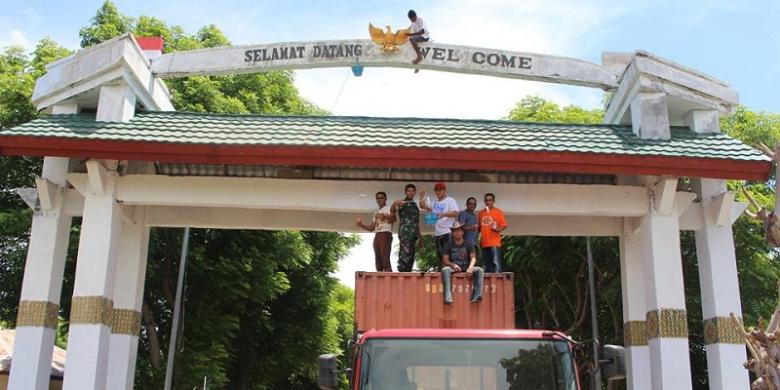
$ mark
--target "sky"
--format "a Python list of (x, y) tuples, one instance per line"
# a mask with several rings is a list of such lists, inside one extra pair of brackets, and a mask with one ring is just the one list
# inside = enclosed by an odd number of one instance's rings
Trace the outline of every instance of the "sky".
[[(314, 40), (368, 38), (367, 24), (390, 25), (395, 29), (408, 26), (407, 11), (412, 8), (425, 19), (434, 42), (565, 56), (599, 63), (602, 52), (631, 52), (641, 49), (698, 70), (729, 83), (740, 95), (740, 102), (751, 109), (780, 113), (780, 0), (721, 1), (693, 0), (603, 0), (502, 0), (477, 2), (466, 0), (420, 1), (343, 0), (336, 2), (314, 1), (277, 1), (115, 0), (119, 10), (129, 16), (149, 15), (183, 27), (186, 32), (195, 32), (204, 25), (215, 24), (235, 45)], [(497, 119), (505, 117), (516, 102), (528, 95), (537, 95), (563, 105), (573, 104), (589, 108), (601, 108), (602, 90), (423, 70), (417, 75), (409, 69), (367, 68), (359, 79), (345, 69), (296, 70), (296, 85), (303, 97), (336, 115), (403, 116)], [(32, 0), (0, 0), (0, 48), (10, 45), (21, 45), (31, 50), (39, 39), (47, 35), (65, 47), (76, 49), (79, 45), (78, 30), (88, 24), (103, 1), (83, 0), (52, 1)], [(354, 270), (374, 268), (369, 234), (367, 239), (342, 264), (338, 277), (351, 286)]]

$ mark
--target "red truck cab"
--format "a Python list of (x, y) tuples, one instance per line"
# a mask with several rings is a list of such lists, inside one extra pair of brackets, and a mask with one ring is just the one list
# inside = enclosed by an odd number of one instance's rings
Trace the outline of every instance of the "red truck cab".
[[(336, 356), (332, 354), (321, 355), (319, 363), (319, 385), (321, 389), (338, 389), (338, 374), (347, 372), (352, 390), (457, 390), (580, 390), (580, 383), (574, 356), (575, 341), (558, 331), (514, 329), (514, 281), (512, 273), (486, 274), (483, 287), (483, 302), (469, 303), (471, 281), (463, 274), (454, 274), (452, 286), (454, 303), (444, 304), (440, 273), (379, 273), (357, 272), (355, 287), (355, 325), (356, 335), (350, 368), (339, 370)], [(605, 346), (602, 373), (608, 378), (618, 378), (625, 373), (622, 346)]]
[(357, 342), (352, 369), (352, 389), (368, 390), (391, 389), (399, 390), (436, 389), (473, 389), (496, 390), (506, 389), (563, 390), (579, 390), (571, 343), (564, 335), (556, 332), (533, 330), (431, 329), (372, 329), (363, 334)]

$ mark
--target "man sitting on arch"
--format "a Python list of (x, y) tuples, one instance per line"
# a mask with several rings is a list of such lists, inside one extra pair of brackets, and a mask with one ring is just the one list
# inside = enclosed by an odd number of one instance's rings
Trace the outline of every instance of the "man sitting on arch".
[(413, 10), (409, 10), (408, 15), (409, 18), (412, 23), (410, 27), (411, 32), (409, 35), (409, 41), (414, 49), (417, 56), (412, 62), (413, 64), (417, 64), (422, 61), (423, 57), (419, 47), (418, 43), (429, 41), (430, 37), (428, 28), (423, 18), (417, 16), (416, 12)]

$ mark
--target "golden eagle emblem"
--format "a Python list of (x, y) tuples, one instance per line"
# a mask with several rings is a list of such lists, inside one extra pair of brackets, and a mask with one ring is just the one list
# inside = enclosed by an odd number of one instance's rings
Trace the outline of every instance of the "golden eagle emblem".
[(386, 31), (382, 31), (382, 29), (376, 27), (369, 23), (369, 31), (372, 41), (378, 45), (380, 45), (383, 51), (388, 52), (393, 52), (399, 50), (398, 46), (402, 45), (408, 41), (411, 31), (409, 28), (405, 29), (401, 29), (392, 34), (391, 26), (386, 26)]

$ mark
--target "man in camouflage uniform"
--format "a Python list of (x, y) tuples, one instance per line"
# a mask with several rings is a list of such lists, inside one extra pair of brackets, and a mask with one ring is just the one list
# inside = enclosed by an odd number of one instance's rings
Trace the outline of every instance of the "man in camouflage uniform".
[(412, 270), (415, 258), (415, 247), (420, 235), (419, 220), (420, 212), (420, 208), (428, 210), (431, 208), (423, 201), (425, 194), (424, 190), (420, 192), (419, 204), (414, 199), (416, 188), (414, 184), (407, 184), (405, 187), (405, 199), (394, 201), (391, 210), (391, 216), (398, 212), (399, 228), (398, 233), (399, 243), (399, 255), (397, 267), (397, 272), (411, 272)]

